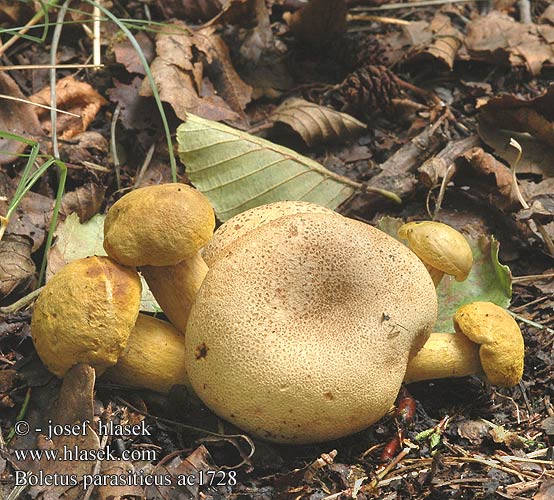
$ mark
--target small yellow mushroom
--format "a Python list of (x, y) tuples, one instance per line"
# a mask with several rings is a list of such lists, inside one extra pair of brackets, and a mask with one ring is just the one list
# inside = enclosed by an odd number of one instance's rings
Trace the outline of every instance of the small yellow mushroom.
[(115, 203), (108, 212), (104, 226), (104, 247), (108, 255), (117, 262), (127, 266), (139, 267), (151, 290), (167, 317), (180, 332), (184, 333), (191, 305), (208, 269), (198, 251), (212, 238), (216, 218), (208, 200), (202, 193), (187, 185), (179, 183), (170, 183), (137, 189), (127, 194)]
[(485, 375), (487, 380), (494, 385), (508, 387), (516, 386), (523, 375), (524, 351), (524, 342), (519, 326), (506, 310), (490, 302), (475, 302), (461, 307), (454, 316), (455, 333), (432, 333), (425, 345), (409, 363), (404, 380), (407, 383), (438, 378), (459, 377), (470, 375)]
[(468, 276), (472, 268), (473, 260), (471, 248), (462, 234), (453, 228), (445, 224), (432, 221), (424, 221), (420, 222), (410, 222), (401, 226), (398, 231), (398, 237), (408, 241), (408, 247), (420, 258), (427, 268), (436, 286), (439, 284), (445, 274), (454, 276), (457, 281), (464, 281)]

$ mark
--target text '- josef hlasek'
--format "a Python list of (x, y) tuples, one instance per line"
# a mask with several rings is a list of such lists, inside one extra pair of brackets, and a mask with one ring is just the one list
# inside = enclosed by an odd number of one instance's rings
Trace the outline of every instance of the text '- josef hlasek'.
[[(34, 472), (20, 470), (15, 472), (15, 482), (17, 486), (77, 486), (81, 484), (84, 489), (93, 486), (189, 486), (206, 484), (212, 486), (233, 486), (236, 482), (236, 473), (232, 471), (196, 471), (192, 474), (180, 474), (175, 476), (168, 474), (150, 474), (143, 471), (128, 471), (123, 474), (76, 474), (38, 471)], [(65, 462), (80, 461), (107, 461), (154, 462), (159, 459), (156, 450), (147, 448), (125, 449), (117, 452), (109, 444), (101, 448), (85, 449), (73, 444), (64, 444), (57, 447), (34, 449), (14, 449), (13, 453), (18, 461), (22, 463), (28, 462), (55, 461)], [(33, 428), (35, 432), (44, 434), (48, 440), (55, 440), (62, 436), (83, 436), (93, 432), (89, 420), (76, 424), (56, 424), (49, 420), (45, 428)], [(110, 423), (106, 424), (98, 422), (96, 434), (100, 436), (127, 437), (150, 436), (151, 434), (144, 421), (139, 424), (127, 425)], [(14, 427), (15, 433), (20, 436), (28, 435), (31, 429), (28, 422), (22, 420), (17, 422)]]

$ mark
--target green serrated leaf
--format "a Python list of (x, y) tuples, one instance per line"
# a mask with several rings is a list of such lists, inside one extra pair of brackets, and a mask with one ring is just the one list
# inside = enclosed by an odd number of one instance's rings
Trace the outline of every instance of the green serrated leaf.
[[(48, 254), (48, 263), (46, 273), (47, 281), (64, 265), (74, 260), (94, 255), (101, 256), (107, 255), (103, 247), (103, 231), (105, 215), (97, 214), (82, 225), (76, 213), (71, 213), (65, 221), (59, 224), (55, 233), (56, 243), (51, 248)], [(142, 287), (141, 310), (149, 312), (162, 312), (160, 308), (148, 287), (143, 277), (141, 275)]]
[(197, 117), (189, 113), (187, 121), (177, 128), (177, 138), (180, 156), (186, 167), (186, 171), (192, 183), (209, 198), (220, 221), (225, 221), (237, 214), (255, 206), (282, 200), (304, 200), (335, 209), (362, 186), (358, 183), (330, 171), (318, 163), (287, 148), (216, 122)]
[[(438, 319), (433, 331), (438, 332), (454, 332), (452, 317), (459, 307), (475, 301), (487, 301), (492, 302), (502, 307), (507, 307), (510, 303), (512, 292), (512, 277), (509, 267), (500, 263), (498, 259), (499, 243), (494, 237), (483, 236), (476, 238), (465, 235), (472, 250), (474, 261), (472, 270), (467, 280), (458, 283), (454, 278), (445, 276), (437, 288), (439, 311)], [(402, 219), (391, 217), (384, 217), (376, 224), (378, 228), (406, 244), (406, 242), (399, 239), (397, 235), (398, 228), (403, 224)]]
[(502, 307), (506, 307), (510, 305), (512, 291), (511, 286), (511, 273), (508, 266), (500, 264), (498, 260), (499, 242), (492, 237), (482, 237), (475, 239), (468, 237), (468, 241), (472, 250), (474, 259), (473, 267), (468, 279), (463, 282), (457, 282), (452, 278), (444, 277), (437, 289), (439, 301), (439, 316), (434, 331), (441, 332), (454, 332), (452, 317), (457, 309), (466, 304), (477, 301), (487, 301), (492, 302)]

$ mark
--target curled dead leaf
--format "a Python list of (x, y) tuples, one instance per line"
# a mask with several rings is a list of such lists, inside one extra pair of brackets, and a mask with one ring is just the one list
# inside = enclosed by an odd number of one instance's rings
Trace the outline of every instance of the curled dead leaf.
[(80, 224), (85, 222), (98, 213), (102, 204), (106, 190), (106, 186), (102, 186), (95, 183), (90, 182), (72, 191), (65, 194), (62, 199), (62, 211), (66, 216), (72, 213), (77, 213)]
[[(98, 112), (107, 102), (90, 84), (76, 80), (71, 75), (56, 82), (56, 108), (78, 115), (78, 117), (64, 114), (57, 114), (57, 128), (60, 139), (69, 139), (86, 130), (96, 116)], [(33, 102), (48, 106), (50, 105), (50, 87), (46, 87), (29, 98)], [(50, 111), (39, 107), (37, 113), (46, 132), (51, 132)]]
[(508, 15), (497, 11), (492, 11), (485, 16), (480, 16), (468, 24), (465, 44), (471, 58), (475, 60), (483, 61), (495, 64), (517, 66), (525, 66), (532, 75), (538, 75), (545, 63), (554, 63), (554, 26), (525, 23), (520, 23)]
[[(36, 112), (37, 107), (22, 102), (0, 98), (0, 130), (4, 131), (8, 131), (13, 134), (21, 136), (27, 139), (39, 138), (42, 132)], [(28, 146), (23, 142), (15, 140), (0, 138), (0, 165), (12, 162), (16, 160), (19, 154), (23, 152)], [(4, 71), (0, 71), (0, 94), (19, 99), (26, 99), (13, 79)]]
[[(52, 199), (34, 192), (28, 192), (23, 198), (17, 209), (10, 219), (7, 229), (7, 232), (14, 234), (28, 236), (32, 241), (32, 252), (35, 252), (43, 244), (46, 233), (46, 229), (54, 203)], [(0, 207), (1, 213), (6, 213), (7, 204), (0, 201)]]
[(308, 146), (327, 141), (337, 141), (360, 134), (367, 128), (365, 124), (347, 114), (298, 98), (291, 98), (283, 102), (271, 115), (270, 120), (275, 123), (283, 123), (289, 126), (300, 135)]
[(479, 117), (479, 137), (489, 146), (494, 149), (495, 153), (511, 165), (514, 163), (518, 153), (514, 148), (510, 146), (510, 139), (514, 137), (521, 146), (523, 153), (517, 167), (517, 173), (539, 175), (545, 177), (550, 177), (554, 176), (554, 148), (540, 140), (529, 134), (517, 132), (510, 130), (513, 126), (507, 116), (502, 122), (500, 117), (496, 118), (485, 111)]
[(437, 61), (452, 70), (454, 66), (454, 62), (459, 49), (462, 45), (463, 37), (459, 30), (454, 27), (449, 17), (439, 12), (434, 17), (430, 23), (423, 21), (414, 22), (402, 27), (411, 37), (413, 45), (411, 51), (406, 58), (411, 62)]
[[(205, 28), (193, 33), (182, 22), (174, 22), (156, 36), (156, 57), (150, 67), (162, 100), (170, 104), (179, 118), (185, 120), (188, 111), (216, 121), (245, 119), (244, 108), (251, 99), (252, 88), (243, 82), (233, 67), (226, 44), (215, 32), (215, 28)], [(139, 93), (143, 96), (152, 95), (148, 82), (144, 81)]]
[(25, 236), (7, 233), (0, 242), (0, 300), (4, 299), (13, 293), (25, 291), (32, 283), (35, 273), (35, 265), (31, 257), (31, 251), (32, 241)]
[(471, 186), (489, 198), (492, 204), (504, 210), (513, 209), (520, 206), (515, 190), (513, 188), (513, 177), (510, 168), (499, 161), (479, 147), (471, 149), (458, 158), (456, 162), (458, 169), (453, 181), (457, 184), (461, 183)]

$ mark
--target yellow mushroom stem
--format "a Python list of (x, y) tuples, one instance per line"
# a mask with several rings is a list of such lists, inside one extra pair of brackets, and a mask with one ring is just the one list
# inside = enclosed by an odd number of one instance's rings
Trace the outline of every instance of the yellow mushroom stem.
[(176, 328), (184, 335), (188, 318), (194, 299), (207, 272), (208, 268), (198, 251), (193, 257), (186, 259), (175, 265), (169, 266), (144, 266), (140, 269), (154, 296), (167, 317)]
[(524, 339), (518, 325), (506, 310), (493, 303), (477, 301), (463, 306), (458, 309), (453, 318), (455, 333), (433, 333), (422, 348), (408, 364), (404, 382), (411, 382), (448, 377), (458, 377), (470, 375), (483, 375), (492, 384), (504, 387), (512, 387), (518, 384), (523, 374), (524, 360)]
[(435, 268), (428, 264), (424, 262), (423, 262), (431, 277), (436, 288), (439, 285), (445, 273), (439, 269)]
[(435, 379), (459, 377), (484, 374), (481, 364), (479, 353), (480, 346), (467, 338), (463, 333), (432, 333), (424, 346), (408, 364), (404, 382), (408, 383)]
[(175, 385), (184, 385), (190, 389), (185, 362), (184, 336), (179, 333), (171, 324), (144, 314), (139, 314), (137, 320), (128, 340), (127, 346), (119, 358), (117, 364), (106, 371), (104, 376), (114, 382), (135, 387), (145, 388), (162, 393), (166, 393)]

